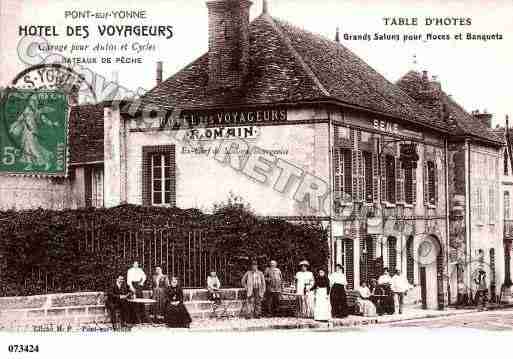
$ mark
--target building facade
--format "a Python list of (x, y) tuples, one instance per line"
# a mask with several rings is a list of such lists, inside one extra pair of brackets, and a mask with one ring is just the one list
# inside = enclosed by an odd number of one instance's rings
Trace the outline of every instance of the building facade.
[[(443, 92), (440, 82), (427, 78), (427, 73), (409, 72), (395, 84), (389, 82), (343, 45), (271, 17), (265, 5), (263, 13), (251, 22), (249, 18), (250, 2), (245, 0), (207, 1), (209, 20), (209, 51), (147, 93), (128, 112), (126, 104), (110, 103), (75, 107), (71, 117), (71, 176), (62, 183), (62, 195), (74, 198), (55, 207), (112, 206), (128, 203), (149, 206), (174, 206), (209, 211), (232, 193), (243, 197), (257, 215), (296, 221), (317, 221), (328, 230), (331, 253), (328, 267), (343, 264), (351, 289), (378, 277), (385, 267), (403, 272), (413, 287), (407, 300), (431, 309), (442, 309), (455, 302), (461, 283), (468, 293), (474, 290), (474, 273), (481, 268), (487, 271), (492, 293), (497, 293), (505, 279), (503, 229), (500, 211), (502, 200), (503, 139), (488, 129), (491, 117), (468, 113)], [(1, 204), (4, 208), (19, 202), (13, 198)], [(1, 178), (1, 188), (8, 188), (8, 181)], [(55, 208), (42, 202), (40, 206)]]

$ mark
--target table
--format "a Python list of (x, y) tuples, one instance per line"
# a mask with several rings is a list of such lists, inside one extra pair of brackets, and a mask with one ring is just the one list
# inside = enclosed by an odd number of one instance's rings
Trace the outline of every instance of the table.
[[(146, 308), (148, 308), (153, 317), (152, 321), (156, 323), (156, 315), (152, 308), (156, 303), (157, 301), (153, 299), (143, 298), (136, 298), (132, 299), (128, 299), (128, 303), (133, 304), (139, 304), (144, 305), (145, 309), (145, 312), (146, 312)], [(146, 313), (145, 313), (145, 317), (146, 317)]]

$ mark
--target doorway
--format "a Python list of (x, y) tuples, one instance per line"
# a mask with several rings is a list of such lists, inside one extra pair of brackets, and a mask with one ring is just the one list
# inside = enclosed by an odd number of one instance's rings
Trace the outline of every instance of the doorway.
[(432, 309), (434, 310), (443, 308), (440, 304), (440, 298), (444, 299), (440, 294), (443, 289), (441, 281), (442, 281), (442, 275), (441, 271), (443, 270), (442, 260), (442, 252), (440, 244), (437, 238), (431, 235), (428, 235), (423, 238), (419, 244), (417, 251), (419, 267), (419, 272), (421, 291), (422, 309)]

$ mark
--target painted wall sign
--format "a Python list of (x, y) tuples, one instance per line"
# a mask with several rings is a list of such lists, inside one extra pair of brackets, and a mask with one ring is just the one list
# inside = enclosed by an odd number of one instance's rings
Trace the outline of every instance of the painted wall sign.
[(253, 139), (257, 138), (259, 134), (259, 129), (255, 126), (242, 126), (238, 127), (222, 127), (202, 128), (190, 130), (187, 133), (187, 139), (193, 141), (205, 141), (221, 139)]
[(166, 118), (168, 119), (161, 119), (160, 129), (173, 129), (179, 127), (218, 126), (232, 126), (239, 125), (278, 122), (283, 122), (287, 121), (287, 109), (264, 109), (262, 110), (244, 110), (224, 111), (194, 112), (184, 111), (178, 119)]
[(398, 124), (390, 121), (374, 119), (373, 122), (373, 128), (378, 131), (396, 135), (399, 134), (399, 128)]

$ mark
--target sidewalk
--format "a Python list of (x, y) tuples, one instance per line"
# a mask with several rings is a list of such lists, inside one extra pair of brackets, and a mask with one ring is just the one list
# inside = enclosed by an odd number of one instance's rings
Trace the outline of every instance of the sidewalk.
[[(478, 312), (478, 309), (463, 309), (459, 310), (450, 308), (444, 311), (432, 310), (425, 310), (414, 308), (406, 308), (403, 314), (386, 315), (375, 317), (350, 316), (346, 318), (333, 320), (328, 323), (317, 322), (312, 319), (294, 318), (272, 318), (250, 319), (237, 318), (225, 319), (210, 319), (194, 321), (191, 325), (190, 331), (196, 332), (209, 331), (251, 331), (295, 329), (329, 330), (335, 328), (352, 328), (361, 327), (383, 323), (387, 323), (418, 319), (445, 317), (454, 315)], [(132, 328), (132, 332), (151, 330), (167, 329), (162, 325), (156, 326), (140, 326)]]

